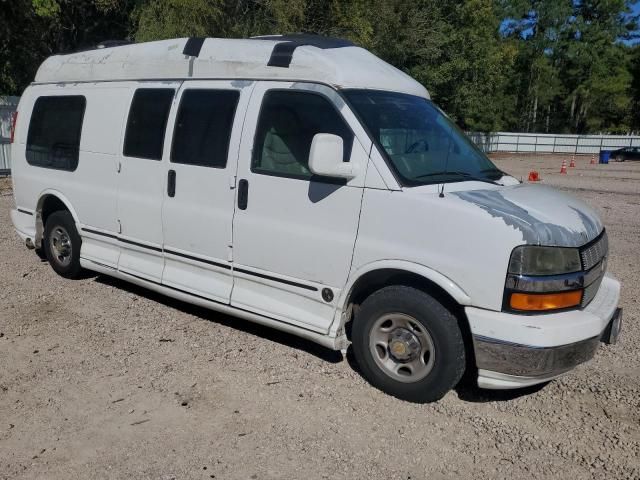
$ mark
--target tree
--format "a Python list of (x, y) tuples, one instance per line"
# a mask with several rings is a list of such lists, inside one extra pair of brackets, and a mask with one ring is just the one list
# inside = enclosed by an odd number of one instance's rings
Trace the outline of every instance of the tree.
[(0, 18), (0, 94), (19, 94), (33, 79), (38, 67), (47, 56), (54, 54), (65, 53), (94, 46), (102, 40), (126, 38), (129, 30), (129, 17), (134, 0), (98, 0), (94, 2), (87, 0), (0, 0), (0, 4), (3, 14)]
[(636, 132), (640, 132), (640, 46), (635, 46), (630, 54), (630, 72), (632, 77), (631, 94), (631, 129)]
[(503, 42), (499, 35), (500, 21), (493, 0), (471, 0), (463, 3), (455, 2), (452, 12), (454, 28), (452, 34), (453, 41), (449, 48), (451, 60), (443, 65), (445, 69), (450, 70), (452, 74), (445, 87), (448, 94), (446, 104), (462, 127), (472, 130), (491, 131), (501, 130), (506, 124), (506, 119), (513, 115), (515, 97), (508, 92), (508, 79), (512, 76), (516, 52), (513, 43)]
[(0, 17), (0, 94), (13, 95), (19, 95), (27, 84), (31, 81), (39, 64), (47, 54), (47, 44), (37, 33), (45, 28), (45, 23), (35, 13), (32, 8), (31, 0), (0, 0), (0, 9), (3, 13)]
[(631, 76), (628, 71), (626, 47), (618, 40), (631, 37), (629, 32), (634, 29), (635, 18), (627, 14), (629, 10), (624, 0), (589, 1), (569, 0), (506, 0), (500, 2), (505, 15), (511, 19), (505, 33), (520, 43), (516, 72), (517, 84), (518, 110), (523, 113), (514, 127), (522, 131), (547, 131), (581, 133), (592, 131), (620, 132), (628, 129), (630, 101), (629, 94)]
[(272, 33), (309, 32), (346, 38), (368, 49), (425, 84), (434, 99), (462, 128), (481, 131), (506, 130), (545, 132), (622, 132), (640, 128), (640, 54), (627, 43), (639, 39), (637, 15), (632, 15), (624, 0), (310, 0), (0, 0), (0, 93), (19, 94), (33, 78), (39, 65), (47, 56), (95, 46), (99, 41), (126, 39), (141, 41), (190, 36), (205, 36), (241, 38)]
[(133, 18), (136, 25), (135, 39), (141, 42), (169, 38), (198, 36), (227, 36), (229, 32), (226, 19), (224, 15), (222, 0), (155, 0), (138, 4), (133, 13)]
[(358, 17), (361, 24), (368, 22), (369, 26), (352, 27), (350, 31), (367, 32), (355, 39), (390, 63), (405, 71), (427, 86), (433, 99), (465, 128), (486, 131), (502, 127), (511, 110), (502, 99), (509, 96), (504, 94), (515, 54), (514, 44), (502, 42), (498, 31), (499, 19), (492, 0), (472, 0), (464, 3), (432, 0), (402, 1), (395, 2), (376, 1)]
[(570, 1), (545, 0), (512, 0), (500, 2), (504, 16), (511, 19), (505, 25), (505, 32), (508, 37), (515, 39), (519, 43), (513, 87), (517, 100), (517, 110), (520, 114), (515, 125), (510, 126), (520, 131), (549, 131), (552, 127), (552, 118), (557, 115), (557, 98), (562, 95), (562, 86), (559, 69), (560, 60), (557, 54), (563, 43), (568, 20), (572, 12), (572, 5)]
[(625, 47), (616, 41), (627, 31), (626, 19), (620, 14), (626, 10), (625, 0), (609, 0), (605, 2), (597, 1), (583, 1), (576, 4), (574, 8), (575, 21), (571, 23), (570, 40), (565, 51), (565, 74), (567, 89), (571, 103), (568, 120), (574, 132), (605, 131), (615, 133), (626, 133), (629, 129), (631, 75), (628, 69), (628, 55)]
[(129, 30), (130, 13), (134, 5), (134, 0), (32, 0), (33, 10), (38, 17), (45, 21), (46, 27), (40, 32), (48, 46), (50, 54), (59, 53), (66, 53), (84, 48), (90, 48), (105, 40), (121, 40), (127, 38)]

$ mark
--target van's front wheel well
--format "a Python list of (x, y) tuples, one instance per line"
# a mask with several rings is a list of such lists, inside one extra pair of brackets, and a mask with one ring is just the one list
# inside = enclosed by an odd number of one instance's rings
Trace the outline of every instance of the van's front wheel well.
[(352, 320), (356, 317), (359, 306), (371, 295), (382, 288), (393, 285), (398, 285), (412, 287), (427, 293), (449, 310), (456, 318), (464, 340), (468, 365), (466, 369), (475, 368), (475, 357), (473, 349), (473, 341), (467, 317), (462, 306), (447, 292), (441, 287), (432, 281), (418, 274), (398, 269), (381, 269), (366, 273), (356, 281), (352, 288), (347, 301), (345, 311), (351, 312), (346, 321), (345, 329), (349, 340), (351, 335)]

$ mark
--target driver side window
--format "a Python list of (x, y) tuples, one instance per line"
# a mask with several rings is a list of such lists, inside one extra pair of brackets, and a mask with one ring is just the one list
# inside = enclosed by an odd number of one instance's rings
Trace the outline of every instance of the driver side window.
[(256, 131), (252, 162), (252, 172), (301, 179), (310, 179), (313, 175), (309, 169), (309, 154), (313, 137), (319, 133), (330, 133), (342, 137), (344, 148), (344, 161), (349, 161), (353, 139), (353, 134), (340, 114), (324, 96), (315, 93), (286, 90), (271, 90), (265, 94)]

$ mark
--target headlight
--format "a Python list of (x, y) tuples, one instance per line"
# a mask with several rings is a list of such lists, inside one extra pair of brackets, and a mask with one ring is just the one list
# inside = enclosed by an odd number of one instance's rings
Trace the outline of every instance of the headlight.
[(515, 248), (512, 253), (509, 265), (509, 273), (515, 275), (529, 275), (533, 276), (546, 275), (558, 275), (580, 271), (582, 268), (579, 250), (572, 248), (533, 246), (521, 246)]
[(585, 277), (582, 266), (579, 250), (572, 248), (533, 246), (521, 246), (515, 248), (511, 255), (505, 289), (504, 308), (510, 311), (521, 312), (535, 312), (563, 310), (580, 306), (585, 285)]

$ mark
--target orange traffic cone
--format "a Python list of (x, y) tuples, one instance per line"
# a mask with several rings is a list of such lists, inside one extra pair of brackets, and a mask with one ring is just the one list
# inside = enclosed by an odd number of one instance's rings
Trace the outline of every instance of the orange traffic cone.
[(569, 165), (570, 168), (572, 168), (576, 167), (575, 160), (575, 155), (573, 155), (571, 159), (571, 161)]
[(540, 181), (539, 174), (537, 171), (530, 171), (529, 174), (528, 181), (532, 182), (536, 182)]
[(592, 154), (591, 160), (590, 163), (592, 165), (596, 164), (595, 158), (595, 154)]
[(567, 174), (567, 168), (566, 159), (563, 159), (560, 171), (560, 174)]

